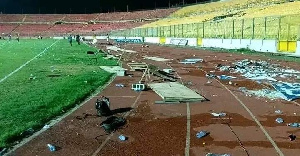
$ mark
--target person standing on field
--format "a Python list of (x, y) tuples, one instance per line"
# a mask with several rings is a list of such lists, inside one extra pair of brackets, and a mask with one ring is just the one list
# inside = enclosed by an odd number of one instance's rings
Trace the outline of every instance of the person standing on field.
[(73, 36), (69, 35), (68, 40), (71, 46), (72, 46), (72, 37)]
[(80, 36), (78, 35), (76, 35), (76, 41), (78, 44), (79, 46), (80, 44)]

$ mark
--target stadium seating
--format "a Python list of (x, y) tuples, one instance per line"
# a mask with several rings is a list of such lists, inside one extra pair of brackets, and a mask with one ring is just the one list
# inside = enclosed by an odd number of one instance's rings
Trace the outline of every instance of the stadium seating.
[(51, 25), (45, 24), (20, 24), (14, 31), (14, 33), (16, 33), (20, 35), (21, 36), (34, 36), (41, 35), (41, 34), (49, 29)]
[(287, 0), (231, 0), (229, 1), (222, 1), (196, 5), (185, 7), (177, 11), (172, 14), (167, 18), (142, 26), (145, 27), (153, 27), (175, 25), (182, 24), (199, 23), (209, 21), (229, 19), (238, 19), (251, 18), (271, 16), (279, 16), (295, 14), (300, 14), (300, 1), (290, 2), (285, 1)]
[(164, 9), (150, 10), (130, 12), (117, 12), (109, 13), (87, 14), (44, 14), (11, 15), (0, 14), (0, 33), (18, 33), (22, 36), (36, 36), (40, 35), (47, 36), (58, 36), (64, 35), (70, 33), (77, 33), (82, 35), (87, 34), (91, 34), (109, 32), (114, 30), (127, 29), (137, 27), (147, 23), (152, 20), (165, 17), (177, 10), (177, 8), (173, 8), (169, 9)]
[(96, 17), (97, 19), (98, 14), (68, 14), (70, 15), (66, 15), (66, 16), (63, 20), (63, 21), (68, 22), (88, 22), (94, 20)]
[(8, 23), (13, 22), (22, 22), (25, 16), (25, 15), (10, 14), (0, 14), (0, 21), (1, 23), (6, 22)]
[(7, 34), (13, 31), (18, 25), (19, 24), (1, 24), (0, 22), (0, 36), (2, 33)]
[(49, 15), (39, 14), (29, 14), (31, 15), (26, 15), (26, 17), (24, 21), (25, 22), (40, 23), (47, 22), (52, 23), (58, 21), (60, 21), (65, 18), (65, 15), (61, 15), (57, 14), (52, 15), (48, 14)]

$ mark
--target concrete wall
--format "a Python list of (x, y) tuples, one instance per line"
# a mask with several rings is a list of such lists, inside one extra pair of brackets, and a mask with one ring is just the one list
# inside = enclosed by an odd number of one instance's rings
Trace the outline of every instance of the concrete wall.
[(297, 46), (296, 55), (300, 56), (300, 41), (297, 41)]
[(158, 37), (145, 37), (144, 40), (144, 42), (149, 43), (159, 44), (160, 42), (160, 38)]
[(273, 53), (277, 52), (277, 41), (275, 40), (263, 40), (261, 50), (259, 51), (264, 52), (273, 52)]
[(202, 39), (202, 47), (211, 47), (216, 48), (217, 47), (221, 47), (223, 43), (223, 39), (212, 39), (214, 38), (210, 39), (204, 39), (206, 38)]
[(254, 39), (256, 40), (244, 39), (202, 39), (202, 47), (211, 47), (218, 48), (231, 49), (235, 49), (248, 48), (252, 50), (264, 52), (277, 52), (277, 41), (275, 40), (260, 40)]

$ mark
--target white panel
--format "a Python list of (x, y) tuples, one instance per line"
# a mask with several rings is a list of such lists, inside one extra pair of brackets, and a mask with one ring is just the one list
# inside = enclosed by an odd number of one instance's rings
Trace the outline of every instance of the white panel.
[(187, 38), (188, 40), (188, 45), (191, 46), (197, 46), (197, 38)]
[(263, 40), (263, 43), (260, 51), (263, 52), (277, 52), (277, 41), (275, 40)]
[(300, 41), (297, 41), (297, 44), (296, 55), (300, 56)]
[(53, 37), (53, 39), (64, 39), (64, 37)]
[(251, 40), (251, 42), (249, 48), (249, 49), (257, 51), (261, 51), (263, 40), (254, 39), (256, 40)]
[(144, 40), (144, 42), (148, 43), (152, 43), (159, 44), (160, 42), (160, 38), (158, 37), (145, 37)]
[(166, 40), (165, 44), (170, 44), (171, 43), (171, 39), (173, 38), (166, 38)]
[(125, 37), (110, 37), (110, 39), (125, 39)]
[(232, 49), (232, 39), (223, 39), (223, 43), (221, 48), (228, 49)]
[(204, 39), (206, 38), (202, 39), (202, 47), (220, 47), (218, 48), (222, 47), (223, 41), (222, 40), (224, 39)]
[(240, 44), (241, 48), (249, 49), (248, 48), (250, 47), (251, 41), (250, 39), (241, 39), (241, 46)]
[(241, 43), (241, 39), (232, 39), (231, 44), (231, 49), (241, 49), (242, 47)]
[(141, 39), (139, 40), (143, 41), (143, 37), (126, 37), (126, 39)]

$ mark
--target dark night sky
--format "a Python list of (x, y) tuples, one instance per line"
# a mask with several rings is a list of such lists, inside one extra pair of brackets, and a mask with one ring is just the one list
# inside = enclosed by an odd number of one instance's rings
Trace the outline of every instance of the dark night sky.
[[(126, 6), (128, 5), (130, 11), (137, 10), (150, 9), (154, 9), (155, 7), (160, 8), (164, 8), (169, 6), (169, 1), (171, 5), (183, 4), (183, 0), (4, 0), (0, 0), (0, 12), (9, 14), (14, 13), (35, 14), (39, 13), (43, 14), (64, 13), (70, 13), (91, 13), (108, 12), (113, 12), (114, 10), (119, 11), (126, 11)], [(187, 3), (194, 3), (206, 0), (184, 0), (186, 4)]]

